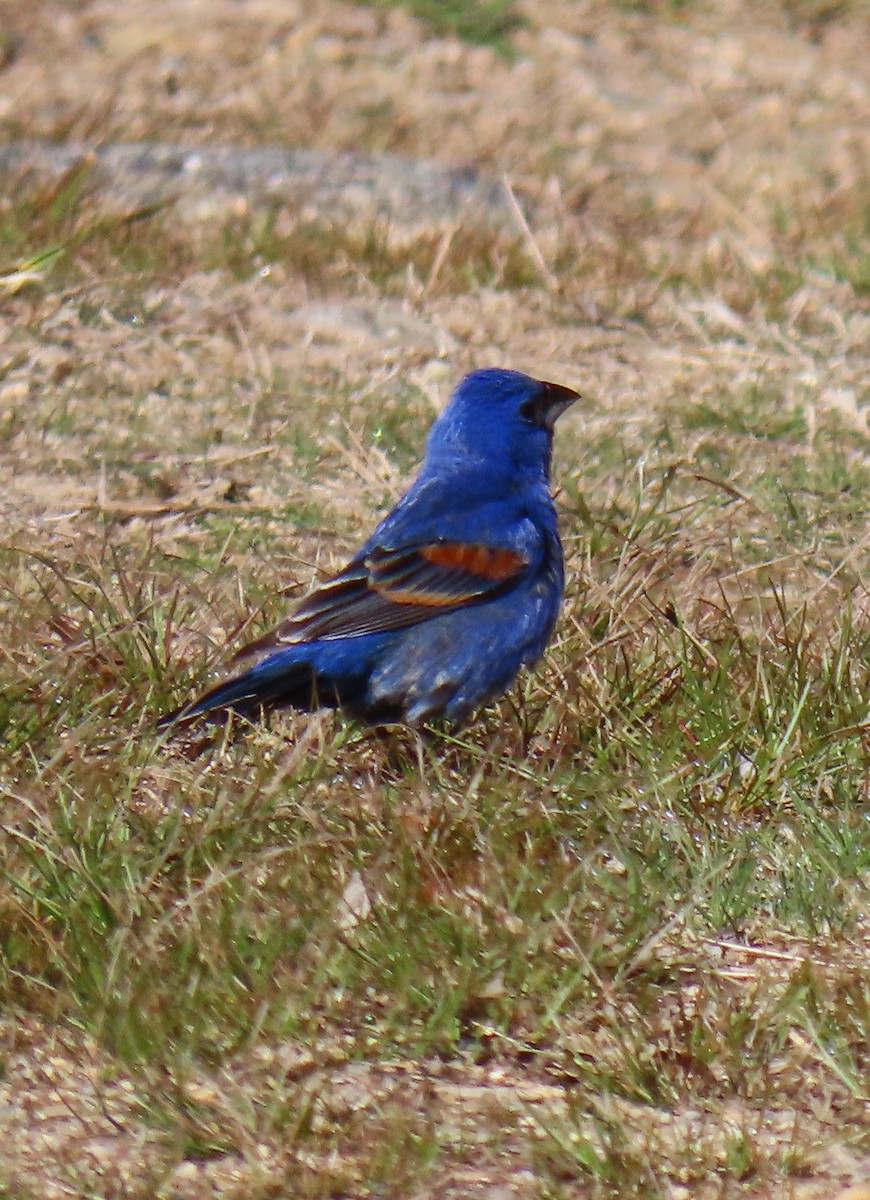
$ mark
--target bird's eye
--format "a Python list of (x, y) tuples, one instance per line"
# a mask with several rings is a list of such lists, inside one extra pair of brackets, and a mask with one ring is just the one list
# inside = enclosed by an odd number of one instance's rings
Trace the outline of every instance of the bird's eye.
[(521, 403), (518, 410), (522, 417), (534, 425), (552, 433), (553, 427), (560, 414), (578, 398), (578, 393), (572, 389), (548, 382), (541, 382), (537, 391)]
[(520, 405), (519, 412), (522, 417), (534, 424), (541, 424), (540, 418), (541, 416), (540, 406), (536, 396), (525, 401)]

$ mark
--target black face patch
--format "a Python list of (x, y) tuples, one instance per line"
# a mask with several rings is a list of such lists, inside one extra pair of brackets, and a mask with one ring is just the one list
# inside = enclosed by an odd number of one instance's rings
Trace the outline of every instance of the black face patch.
[(560, 415), (579, 398), (579, 393), (565, 386), (541, 380), (538, 392), (520, 406), (520, 414), (535, 425), (551, 430)]

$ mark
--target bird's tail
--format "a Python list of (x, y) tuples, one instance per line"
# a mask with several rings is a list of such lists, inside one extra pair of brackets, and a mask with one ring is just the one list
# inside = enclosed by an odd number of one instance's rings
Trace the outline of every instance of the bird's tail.
[(158, 723), (158, 729), (220, 712), (232, 712), (247, 718), (255, 718), (268, 709), (289, 706), (307, 710), (317, 705), (329, 705), (338, 702), (335, 696), (318, 694), (318, 684), (312, 664), (305, 661), (288, 662), (279, 655), (275, 655), (245, 672), (218, 685), (194, 701), (178, 708), (161, 718)]

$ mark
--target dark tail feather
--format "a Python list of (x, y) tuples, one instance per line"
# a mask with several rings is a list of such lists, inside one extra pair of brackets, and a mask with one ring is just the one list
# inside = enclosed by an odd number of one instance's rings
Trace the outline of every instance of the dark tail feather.
[(309, 663), (264, 662), (244, 673), (218, 685), (193, 702), (182, 706), (162, 717), (156, 727), (162, 728), (220, 712), (233, 712), (247, 718), (255, 718), (267, 709), (286, 706), (309, 710), (316, 705), (327, 705), (337, 703), (335, 696), (319, 694), (314, 671)]

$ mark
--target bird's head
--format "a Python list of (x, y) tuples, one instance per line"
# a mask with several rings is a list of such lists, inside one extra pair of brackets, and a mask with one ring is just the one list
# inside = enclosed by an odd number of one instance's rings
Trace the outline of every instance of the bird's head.
[(428, 444), (428, 458), (433, 459), (483, 459), (493, 471), (501, 467), (548, 473), (555, 420), (580, 397), (577, 392), (565, 386), (535, 379), (516, 371), (496, 368), (489, 368), (471, 372), (460, 383), (431, 431)]

